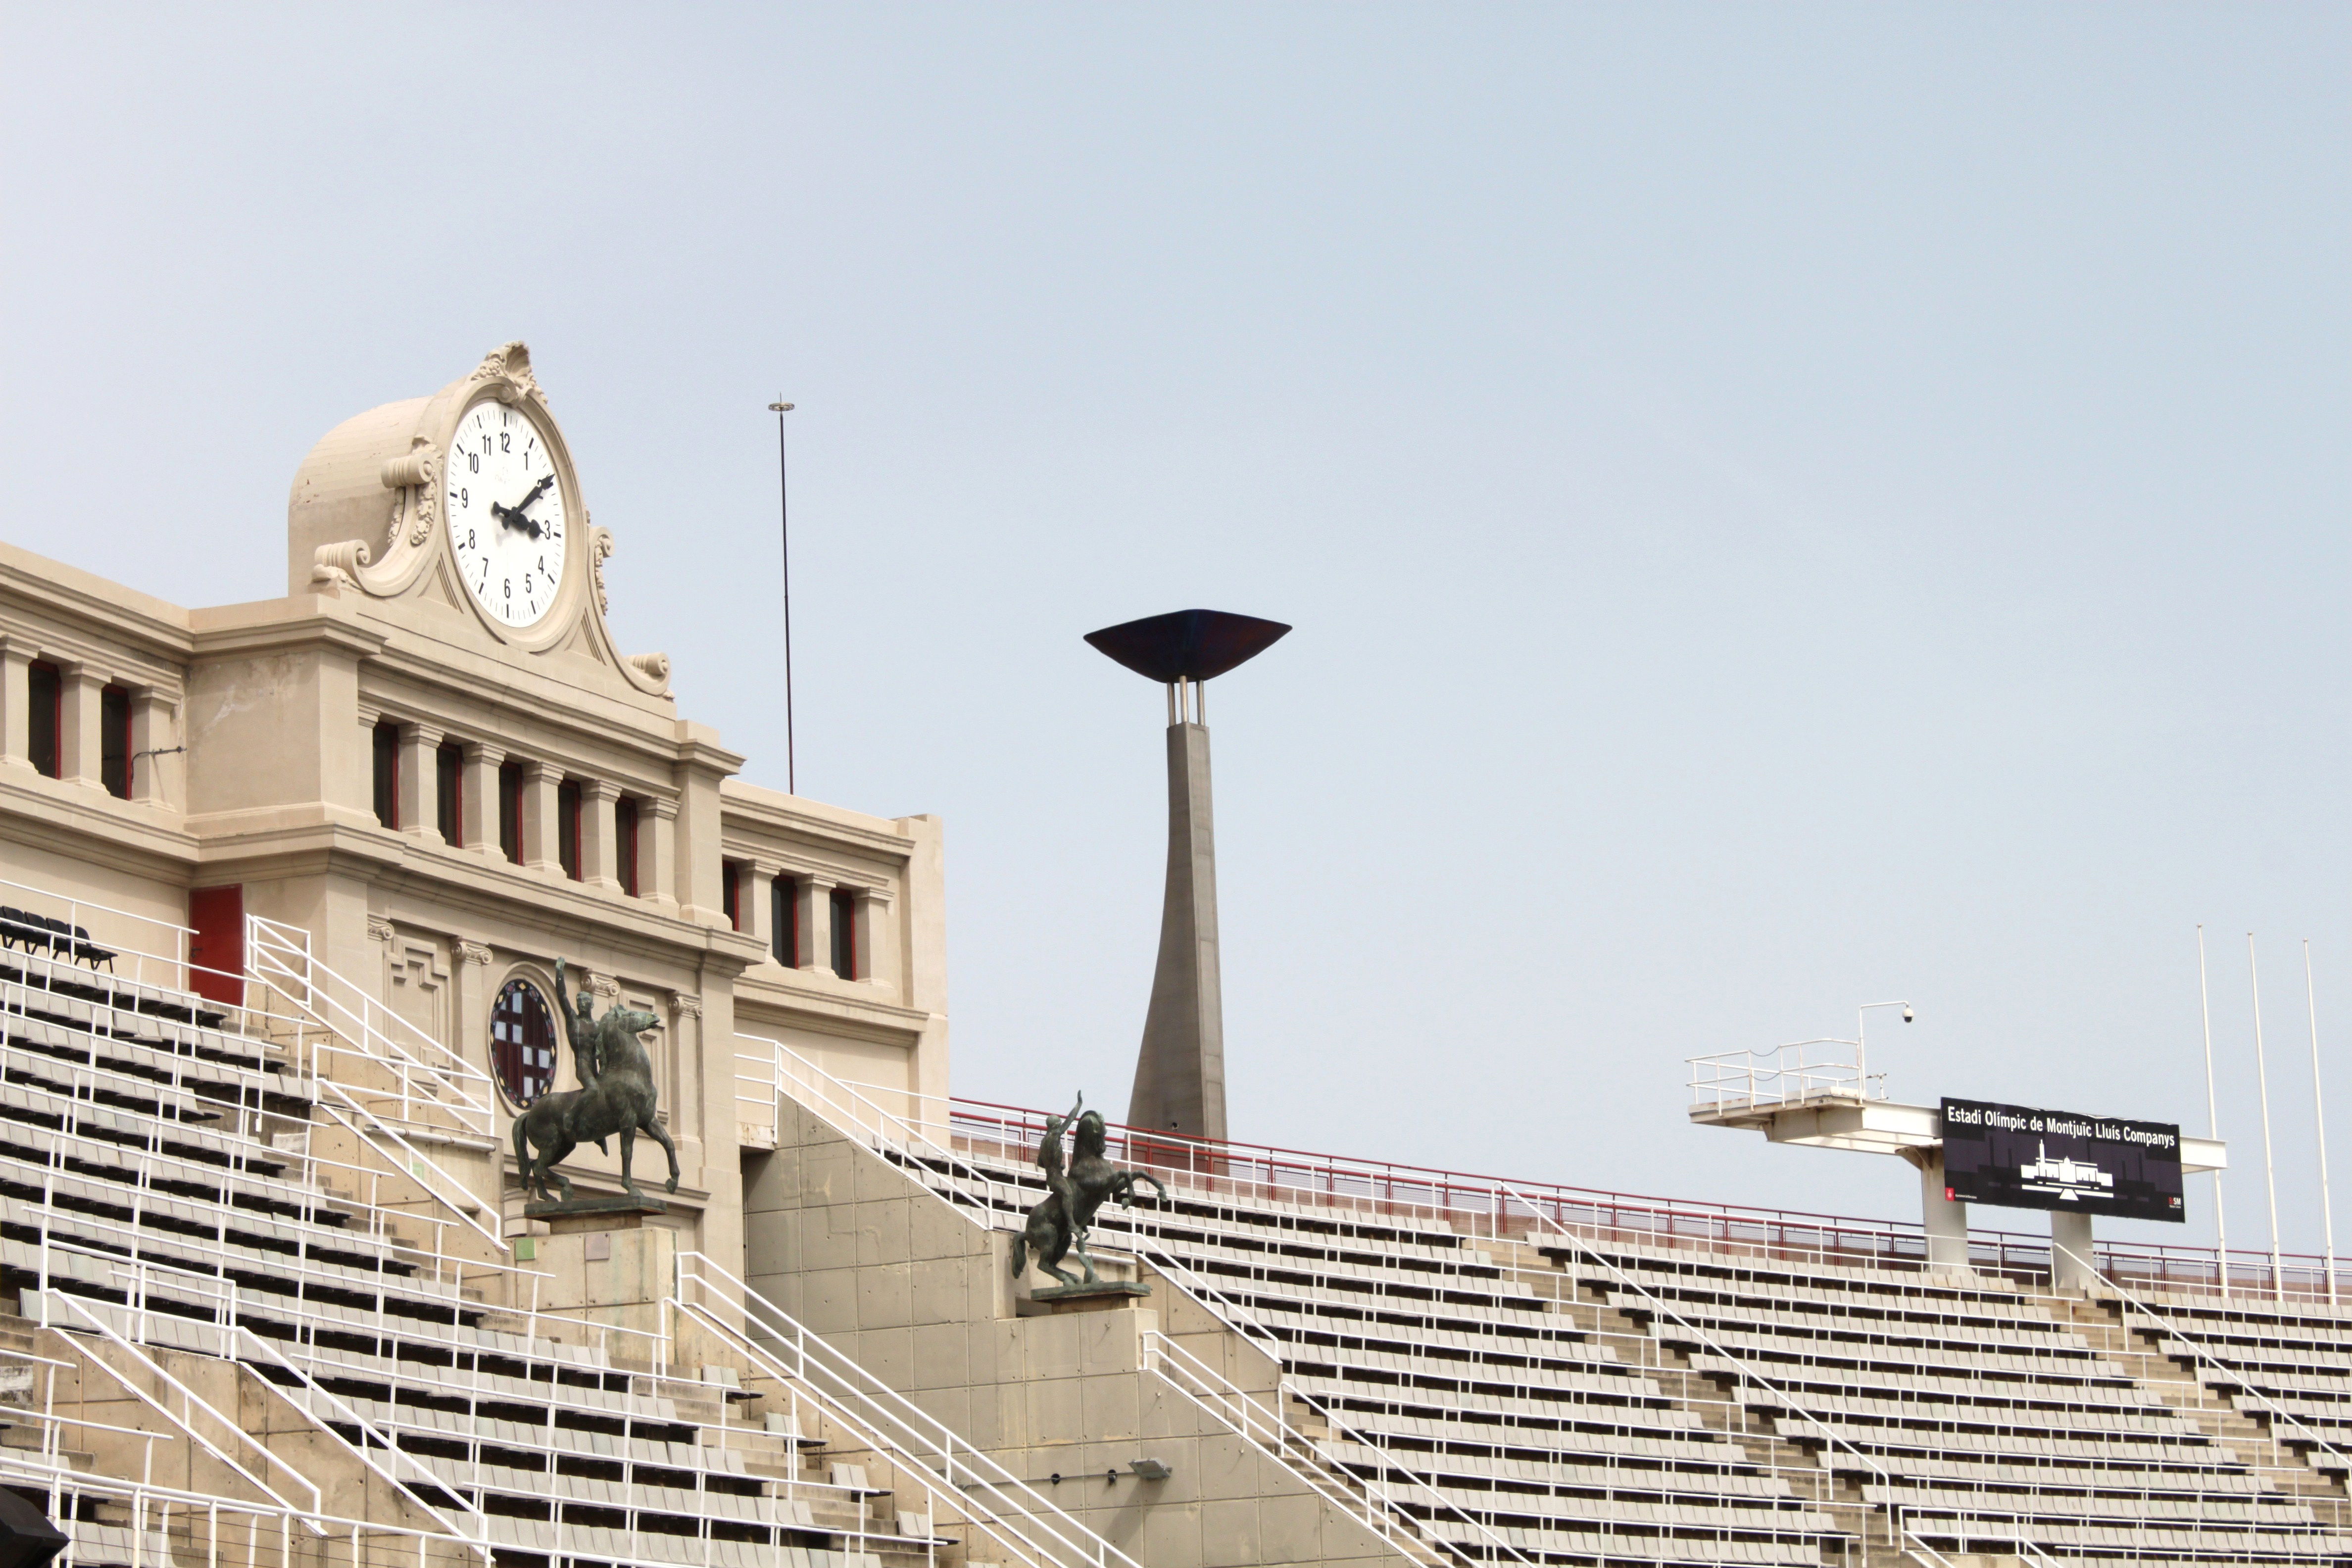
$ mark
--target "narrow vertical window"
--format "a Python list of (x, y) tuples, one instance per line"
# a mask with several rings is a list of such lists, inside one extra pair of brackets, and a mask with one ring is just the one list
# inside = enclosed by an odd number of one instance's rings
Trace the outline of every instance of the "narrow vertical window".
[(464, 752), (460, 743), (446, 741), (436, 751), (436, 828), (445, 841), (453, 847), (462, 847)]
[(624, 892), (632, 898), (639, 896), (638, 849), (639, 806), (635, 797), (621, 797), (614, 804), (614, 835), (616, 876)]
[(558, 859), (563, 873), (575, 881), (582, 879), (581, 841), (582, 787), (577, 781), (566, 780), (560, 784), (558, 791)]
[(798, 967), (800, 961), (799, 886), (795, 879), (779, 875), (772, 883), (772, 952), (778, 963), (787, 967)]
[(47, 661), (33, 661), (28, 668), (28, 759), (37, 772), (54, 779), (61, 778), (62, 681), (59, 667)]
[(517, 762), (501, 763), (499, 773), (499, 838), (501, 851), (510, 863), (521, 863), (521, 826), (524, 775), (522, 765)]
[(131, 797), (132, 774), (131, 693), (123, 687), (110, 685), (102, 689), (100, 703), (101, 780), (109, 794), (126, 800)]
[(836, 887), (830, 893), (833, 962), (832, 966), (835, 973), (843, 979), (860, 979), (857, 965), (858, 954), (856, 931), (856, 900), (852, 889)]
[(397, 829), (401, 825), (398, 816), (400, 755), (400, 726), (389, 720), (379, 721), (373, 732), (373, 810), (381, 824), (387, 828)]
[(722, 900), (724, 912), (731, 929), (740, 931), (743, 929), (741, 898), (741, 871), (737, 862), (726, 861), (722, 863)]

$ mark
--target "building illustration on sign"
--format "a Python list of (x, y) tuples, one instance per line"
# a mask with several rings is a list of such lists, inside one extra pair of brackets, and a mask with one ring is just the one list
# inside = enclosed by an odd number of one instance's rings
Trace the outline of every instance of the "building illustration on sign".
[(2091, 1163), (2063, 1157), (2053, 1161), (2046, 1153), (2046, 1142), (2037, 1142), (2037, 1159), (2020, 1167), (2022, 1186), (2025, 1191), (2052, 1194), (2062, 1201), (2075, 1202), (2084, 1194), (2105, 1196), (2115, 1186), (2115, 1177)]

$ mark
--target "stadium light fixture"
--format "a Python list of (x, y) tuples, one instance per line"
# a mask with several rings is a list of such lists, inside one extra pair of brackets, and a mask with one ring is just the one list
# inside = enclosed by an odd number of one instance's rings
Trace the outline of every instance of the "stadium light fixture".
[(1915, 1011), (1909, 1001), (1891, 1001), (1861, 1005), (1857, 1011), (1857, 1087), (1862, 1099), (1866, 1101), (1868, 1097), (1866, 1061), (1866, 1013), (1871, 1010), (1892, 1007), (1900, 1007), (1902, 1022), (1907, 1024), (1915, 1020)]

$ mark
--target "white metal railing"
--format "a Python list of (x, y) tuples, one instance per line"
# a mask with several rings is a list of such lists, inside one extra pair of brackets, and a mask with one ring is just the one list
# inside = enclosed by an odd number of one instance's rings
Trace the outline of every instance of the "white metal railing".
[(1860, 1043), (1851, 1039), (1822, 1038), (1787, 1044), (1764, 1051), (1740, 1050), (1688, 1058), (1692, 1107), (1719, 1112), (1752, 1108), (1789, 1106), (1825, 1099), (1885, 1100), (1887, 1094), (1885, 1073), (1864, 1074)]
[[(1753, 1371), (1745, 1359), (1721, 1345), (1715, 1336), (1691, 1322), (1677, 1310), (1568, 1228), (1557, 1223), (1538, 1205), (1507, 1188), (1529, 1212), (1555, 1229), (1580, 1254), (1609, 1274), (1617, 1283), (1640, 1294), (1656, 1314), (1671, 1320), (1737, 1371), (1743, 1381), (1770, 1392), (1790, 1412), (1799, 1416), (1831, 1447), (1839, 1449), (1860, 1463), (1891, 1490), (1895, 1485), (1893, 1476), (1876, 1459), (1859, 1449), (1770, 1380)], [(1915, 1560), (1922, 1554), (1931, 1563), (1949, 1568), (1948, 1560), (1906, 1530), (1899, 1504), (1882, 1505), (1897, 1550)]]
[[(1016, 1229), (1031, 1196), (1022, 1186), (933, 1141), (928, 1129), (899, 1115), (864, 1092), (864, 1087), (838, 1079), (782, 1043), (752, 1037), (738, 1037), (768, 1048), (764, 1059), (776, 1064), (774, 1081), (837, 1131), (880, 1154), (886, 1149), (903, 1156), (904, 1173), (977, 1222), (995, 1229)], [(1218, 1320), (1259, 1345), (1281, 1369), (1291, 1351), (1243, 1308), (1187, 1267), (1167, 1247), (1146, 1240), (1150, 1223), (1130, 1211), (1123, 1223), (1139, 1252)], [(1300, 1388), (1284, 1371), (1281, 1392), (1360, 1447), (1379, 1454), (1392, 1471), (1505, 1556), (1528, 1561), (1483, 1523), (1454, 1505), (1432, 1479), (1402, 1462), (1393, 1452)], [(1444, 1542), (1420, 1534), (1412, 1516), (1383, 1490), (1373, 1489), (1379, 1502), (1358, 1500), (1340, 1505), (1353, 1515), (1368, 1508), (1387, 1511), (1388, 1523), (1372, 1526), (1386, 1540), (1399, 1531), (1426, 1550), (1447, 1551)], [(1257, 1445), (1310, 1488), (1323, 1492), (1330, 1483), (1318, 1475), (1318, 1467), (1338, 1464), (1294, 1431), (1295, 1447)], [(1255, 1445), (1250, 1432), (1233, 1428)]]
[[(1374, 1481), (1346, 1469), (1288, 1424), (1279, 1410), (1270, 1408), (1158, 1330), (1146, 1330), (1142, 1336), (1145, 1366), (1224, 1427), (1306, 1484), (1324, 1500), (1403, 1554), (1425, 1562), (1444, 1557), (1446, 1546), (1415, 1527), (1399, 1502)], [(1506, 1546), (1510, 1556), (1524, 1563), (1530, 1559)]]
[[(189, 973), (189, 944), (194, 928), (44, 889), (0, 878), (0, 905), (37, 916), (51, 913), (38, 903), (62, 909), (68, 942), (78, 929), (91, 945), (107, 952), (110, 972), (121, 976), (126, 964), (132, 982), (162, 989), (182, 990), (182, 978)], [(0, 930), (0, 951), (30, 952), (28, 934)], [(37, 904), (27, 908), (13, 901), (18, 894), (32, 894)], [(96, 921), (95, 930), (83, 930), (86, 921)]]
[[(438, 1543), (470, 1549), (474, 1543), (382, 1522), (236, 1500), (136, 1479), (49, 1468), (28, 1459), (23, 1450), (0, 1447), (0, 1483), (38, 1498), (69, 1545), (53, 1561), (61, 1568), (87, 1563), (128, 1563), (136, 1568), (322, 1568), (322, 1564), (394, 1564), (414, 1545), (417, 1568), (427, 1568), (429, 1547)], [(101, 1505), (110, 1505), (127, 1517), (128, 1523), (96, 1522)], [(331, 1546), (331, 1556), (319, 1552), (319, 1545)]]
[[(110, 1260), (110, 1272), (127, 1299), (121, 1306), (79, 1304), (101, 1317), (122, 1313), (130, 1319), (133, 1342), (149, 1342), (154, 1319), (154, 1283), (167, 1279), (176, 1292), (175, 1302), (201, 1304), (212, 1312), (211, 1323), (165, 1311), (179, 1331), (212, 1329), (212, 1344), (202, 1352), (254, 1366), (254, 1376), (277, 1402), (286, 1406), (352, 1459), (409, 1497), (449, 1538), (475, 1542), (486, 1560), (488, 1550), (488, 1518), (458, 1491), (445, 1485), (387, 1435), (240, 1321), (240, 1287), (233, 1278), (211, 1276), (144, 1259)], [(446, 1495), (467, 1517), (465, 1527), (451, 1520), (417, 1490), (420, 1486)], [(355, 1446), (311, 1406), (319, 1402), (362, 1434), (362, 1442)], [(303, 1388), (306, 1397), (297, 1400), (265, 1373), (260, 1365), (278, 1366)], [(389, 1464), (379, 1462), (373, 1454), (379, 1449), (389, 1455)]]
[(908, 1398), (891, 1389), (719, 1264), (700, 1253), (679, 1253), (671, 1308), (698, 1324), (782, 1386), (802, 1391), (823, 1414), (860, 1445), (890, 1460), (900, 1475), (919, 1484), (933, 1506), (961, 1516), (999, 1548), (1034, 1568), (1141, 1568), (1132, 1559)]
[[(1362, 1431), (1339, 1415), (1330, 1400), (1309, 1394), (1289, 1363), (1331, 1353), (1290, 1344), (1264, 1324), (1245, 1304), (1183, 1261), (1164, 1237), (1158, 1210), (1128, 1212), (1123, 1217), (1130, 1244), (1171, 1284), (1213, 1316), (1258, 1346), (1281, 1370), (1279, 1390), (1353, 1442), (1376, 1452), (1415, 1488), (1437, 1499), (1444, 1509), (1485, 1532), (1486, 1525), (1454, 1507), (1436, 1484), (1434, 1469), (1424, 1475), (1405, 1465), (1381, 1436)], [(1784, 1487), (1790, 1498), (1823, 1510), (1831, 1506), (1833, 1477), (1818, 1466), (1788, 1463), (1775, 1446), (1759, 1461), (1738, 1449), (1739, 1460), (1724, 1464), (1723, 1475), (1760, 1470)], [(1667, 1368), (1662, 1348), (1654, 1338), (1600, 1329), (1573, 1328), (1563, 1337), (1600, 1344), (1614, 1352), (1620, 1363), (1656, 1372)], [(1706, 1400), (1683, 1393), (1675, 1396), (1677, 1404), (1703, 1419), (1712, 1411), (1727, 1430), (1736, 1426), (1745, 1409), (1729, 1400)], [(1814, 1542), (1822, 1532), (1752, 1521), (1726, 1529), (1741, 1536), (1774, 1531)], [(1311, 1262), (1286, 1252), (1278, 1264), (1285, 1270), (1312, 1270)], [(1391, 1321), (1412, 1309), (1406, 1301), (1392, 1300), (1383, 1304), (1383, 1316)], [(1528, 1353), (1523, 1340), (1515, 1343), (1515, 1353)], [(1459, 1265), (1441, 1270), (1441, 1276), (1459, 1274)]]
[[(324, 1510), (323, 1490), (306, 1475), (249, 1434), (235, 1420), (220, 1412), (113, 1326), (102, 1312), (68, 1293), (44, 1289), (40, 1293), (40, 1328), (76, 1331), (56, 1336), (94, 1367), (263, 1495), (271, 1504), (299, 1519), (310, 1520)], [(240, 1441), (251, 1455), (258, 1455), (263, 1469), (280, 1474), (309, 1500), (307, 1507), (291, 1500), (198, 1427), (200, 1414), (231, 1441)], [(133, 1361), (139, 1374), (152, 1380), (160, 1394), (141, 1386), (140, 1377), (128, 1373), (80, 1342), (81, 1332), (92, 1333)], [(164, 1396), (175, 1396), (182, 1407), (174, 1412)]]
[(479, 1136), (491, 1136), (496, 1131), (495, 1095), (489, 1075), (436, 1040), (311, 953), (309, 931), (254, 915), (247, 916), (247, 961), (249, 973), (288, 1000), (318, 1031), (309, 1037), (315, 1055), (356, 1059), (389, 1079), (388, 1086), (354, 1077), (349, 1084), (386, 1102), (372, 1113), (383, 1118), (396, 1104), (398, 1120), (420, 1125), (449, 1124)]
[[(1450, 1500), (1433, 1481), (1398, 1464), (1386, 1446), (1363, 1434), (1283, 1377), (1277, 1382), (1274, 1408), (1186, 1350), (1165, 1331), (1151, 1328), (1142, 1334), (1145, 1363), (1195, 1405), (1381, 1539), (1410, 1555), (1454, 1557), (1465, 1564), (1505, 1558), (1532, 1566), (1535, 1561)], [(1416, 1516), (1380, 1479), (1349, 1467), (1291, 1425), (1277, 1404), (1285, 1398), (1297, 1401), (1343, 1439), (1378, 1456), (1382, 1472), (1392, 1470), (1429, 1501), (1433, 1511), (1465, 1527), (1490, 1550), (1483, 1558), (1467, 1553)]]
[[(2324, 1450), (2344, 1463), (2347, 1473), (2352, 1473), (2352, 1456), (2250, 1383), (2250, 1373), (2210, 1357), (2195, 1339), (2183, 1333), (2163, 1314), (2154, 1310), (2126, 1288), (2065, 1247), (2053, 1241), (2053, 1250), (2072, 1260), (2112, 1291), (2121, 1301), (2152, 1323), (2168, 1348), (2177, 1346), (2193, 1360), (2199, 1371), (2198, 1384), (2202, 1389), (2211, 1383), (2228, 1382), (2259, 1403), (2270, 1418), (2266, 1424), (2275, 1457), (2283, 1448), (2276, 1435), (2281, 1423), (2294, 1429), (2315, 1448)], [(2234, 1408), (2225, 1399), (2223, 1408)]]

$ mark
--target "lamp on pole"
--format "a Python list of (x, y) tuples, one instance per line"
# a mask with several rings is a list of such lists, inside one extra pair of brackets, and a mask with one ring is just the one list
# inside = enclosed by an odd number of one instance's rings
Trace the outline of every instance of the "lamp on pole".
[(1903, 1023), (1908, 1024), (1915, 1019), (1913, 1005), (1906, 1000), (1864, 1005), (1858, 1008), (1857, 1035), (1856, 1039), (1858, 1090), (1865, 1102), (1869, 1097), (1866, 1066), (1866, 1012), (1879, 1008), (1900, 1007)]
[(782, 618), (785, 700), (787, 727), (788, 793), (796, 795), (796, 762), (793, 717), (789, 548), (788, 477), (783, 415), (794, 410), (795, 405), (780, 399), (767, 405), (777, 416), (780, 488), (780, 523), (782, 565)]

